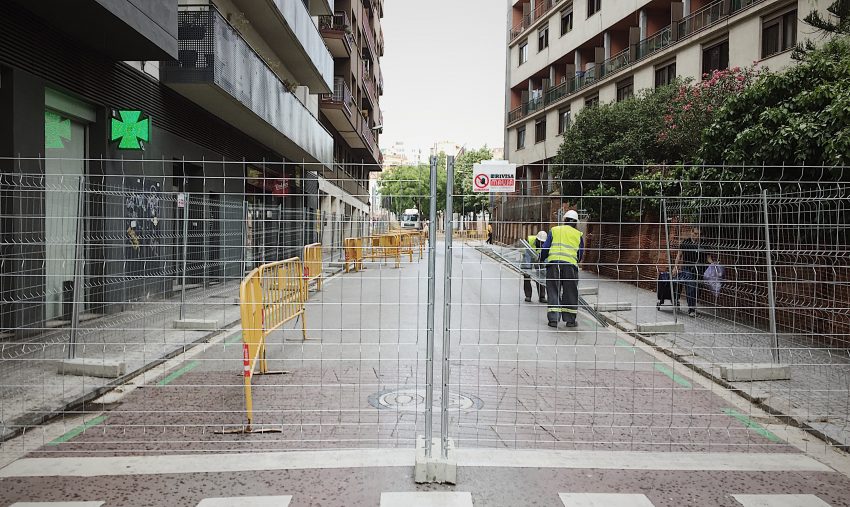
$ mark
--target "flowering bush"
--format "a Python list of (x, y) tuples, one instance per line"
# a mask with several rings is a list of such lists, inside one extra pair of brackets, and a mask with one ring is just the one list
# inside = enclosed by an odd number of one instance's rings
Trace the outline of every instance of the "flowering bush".
[(687, 162), (693, 160), (700, 147), (703, 130), (712, 124), (719, 110), (729, 97), (739, 94), (754, 82), (762, 72), (754, 65), (746, 68), (735, 67), (728, 69), (714, 71), (710, 74), (704, 74), (702, 82), (687, 82), (680, 85), (669, 104), (663, 118), (663, 126), (658, 135), (658, 140), (669, 161), (679, 160)]

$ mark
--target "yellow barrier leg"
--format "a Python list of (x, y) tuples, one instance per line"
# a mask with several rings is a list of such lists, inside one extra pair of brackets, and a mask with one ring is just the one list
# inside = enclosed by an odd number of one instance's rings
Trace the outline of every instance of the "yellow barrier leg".
[(303, 340), (305, 341), (307, 340), (307, 336), (306, 315), (306, 311), (302, 311), (301, 315), (302, 331)]

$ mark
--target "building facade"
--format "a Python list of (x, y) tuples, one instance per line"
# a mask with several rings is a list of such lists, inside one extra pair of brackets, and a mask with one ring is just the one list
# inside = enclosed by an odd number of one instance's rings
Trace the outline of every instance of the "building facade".
[[(68, 283), (78, 279), (85, 313), (121, 312), (130, 302), (173, 295), (185, 249), (190, 283), (218, 283), (229, 278), (239, 279), (246, 266), (299, 254), (303, 245), (322, 239), (328, 221), (368, 216), (368, 172), (381, 169), (377, 135), (380, 126), (378, 58), (384, 43), (379, 31), (382, 3), (364, 0), (268, 0), (83, 0), (72, 2), (14, 0), (0, 5), (0, 272), (0, 333), (43, 329), (47, 322), (66, 319)], [(359, 143), (332, 119), (340, 76), (347, 83), (358, 106), (351, 122), (360, 139)], [(357, 20), (351, 57), (337, 57), (334, 35), (324, 28), (341, 13)]]
[(528, 182), (521, 187), (528, 194), (545, 193), (549, 185), (539, 183), (548, 177), (545, 165), (555, 157), (572, 118), (580, 109), (602, 103), (624, 100), (638, 91), (667, 84), (677, 77), (699, 79), (712, 71), (736, 66), (745, 67), (757, 62), (773, 70), (780, 70), (792, 64), (791, 50), (796, 42), (808, 36), (809, 28), (800, 21), (814, 8), (824, 9), (828, 2), (803, 0), (516, 0), (511, 2), (508, 18), (505, 151), (507, 159), (519, 165), (518, 174)]

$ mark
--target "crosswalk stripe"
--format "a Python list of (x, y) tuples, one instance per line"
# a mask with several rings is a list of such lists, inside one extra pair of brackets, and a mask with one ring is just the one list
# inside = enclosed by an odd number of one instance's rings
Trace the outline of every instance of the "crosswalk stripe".
[(100, 507), (106, 502), (100, 501), (72, 501), (70, 502), (18, 502), (11, 505), (10, 507)]
[(380, 507), (473, 507), (471, 493), (467, 492), (391, 492), (391, 493), (381, 493)]
[(654, 507), (653, 503), (643, 494), (618, 494), (596, 493), (560, 493), (559, 496), (561, 501), (565, 507)]
[(266, 496), (244, 497), (231, 497), (207, 498), (198, 503), (197, 507), (231, 507), (235, 506), (244, 507), (287, 507), (290, 503), (292, 499), (292, 495), (286, 495), (282, 496)]
[(744, 507), (830, 507), (830, 505), (814, 495), (808, 494), (765, 494), (761, 495), (751, 494), (736, 494), (731, 496), (740, 504)]

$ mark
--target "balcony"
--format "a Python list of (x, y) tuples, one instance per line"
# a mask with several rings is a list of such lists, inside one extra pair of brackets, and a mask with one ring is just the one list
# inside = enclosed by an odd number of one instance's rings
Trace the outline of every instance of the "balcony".
[[(240, 10), (250, 24), (268, 44), (274, 54), (292, 74), (298, 84), (308, 86), (314, 93), (330, 93), (333, 84), (334, 66), (333, 59), (306, 6), (302, 1), (290, 0), (233, 0), (233, 4)], [(315, 0), (310, 5), (323, 3)]]
[(343, 77), (337, 76), (334, 80), (334, 92), (330, 94), (324, 94), (320, 96), (320, 108), (324, 114), (350, 147), (357, 149), (366, 149), (366, 146), (359, 133), (359, 110), (349, 86)]
[(662, 29), (633, 46), (605, 60), (594, 67), (583, 72), (577, 72), (576, 78), (544, 91), (542, 97), (531, 100), (508, 112), (507, 119), (508, 125), (519, 121), (562, 100), (601, 79), (619, 72), (655, 54), (752, 6), (765, 0), (731, 0), (727, 9), (725, 0), (717, 0), (677, 22)]
[(260, 57), (213, 6), (202, 6), (180, 11), (178, 15), (179, 59), (175, 62), (162, 62), (160, 77), (163, 83), (206, 109), (234, 127), (253, 137), (270, 148), (291, 159), (330, 164), (333, 158), (333, 141), (331, 136)]
[(518, 24), (511, 28), (510, 33), (510, 42), (512, 42), (519, 37), (532, 25), (538, 20), (540, 19), (556, 5), (561, 0), (543, 0), (531, 13), (523, 17)]
[(375, 77), (373, 74), (372, 66), (366, 64), (366, 60), (361, 58), (360, 61), (362, 86), (366, 93), (367, 98), (374, 108), (378, 106), (378, 97)]
[(323, 16), (319, 17), (319, 24), (320, 32), (324, 38), (331, 55), (335, 58), (347, 58), (351, 56), (352, 50), (356, 45), (352, 30), (352, 24), (346, 12), (337, 12), (332, 16)]

